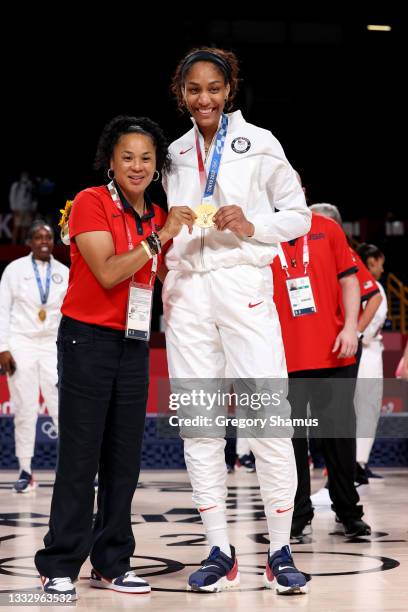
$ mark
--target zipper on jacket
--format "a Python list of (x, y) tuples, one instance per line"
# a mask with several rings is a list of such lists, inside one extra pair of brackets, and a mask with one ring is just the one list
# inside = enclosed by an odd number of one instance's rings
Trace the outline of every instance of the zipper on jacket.
[(205, 230), (203, 229), (201, 229), (201, 235), (200, 254), (201, 264), (203, 269), (202, 271), (206, 270), (205, 269), (204, 255), (205, 235)]

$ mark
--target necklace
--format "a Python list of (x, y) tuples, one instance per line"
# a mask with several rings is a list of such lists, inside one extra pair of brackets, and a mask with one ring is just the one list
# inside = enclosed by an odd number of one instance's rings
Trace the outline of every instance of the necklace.
[(211, 141), (207, 146), (204, 140), (204, 147), (205, 157), (204, 161), (206, 161), (210, 150), (211, 150), (214, 140), (215, 137), (217, 132), (216, 132), (213, 137)]

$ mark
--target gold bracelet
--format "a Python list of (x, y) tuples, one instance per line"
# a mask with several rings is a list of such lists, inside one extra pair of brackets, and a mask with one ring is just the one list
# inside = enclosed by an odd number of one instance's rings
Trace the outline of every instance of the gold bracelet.
[(153, 257), (153, 255), (149, 247), (145, 241), (143, 241), (140, 243), (143, 248), (148, 256), (149, 259), (152, 259)]

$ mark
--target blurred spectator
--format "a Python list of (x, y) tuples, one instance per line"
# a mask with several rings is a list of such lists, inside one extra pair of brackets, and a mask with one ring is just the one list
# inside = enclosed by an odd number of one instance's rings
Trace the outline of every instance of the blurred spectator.
[(378, 281), (382, 275), (384, 270), (383, 266), (385, 259), (384, 255), (375, 245), (363, 243), (356, 249), (364, 264), (374, 277), (381, 296), (381, 303), (369, 325), (365, 328), (362, 340), (363, 348), (358, 373), (358, 377), (354, 401), (357, 419), (357, 464), (356, 479), (359, 484), (369, 484), (369, 478), (382, 478), (369, 469), (368, 462), (371, 450), (375, 437), (376, 430), (381, 411), (383, 395), (383, 361), (382, 356), (384, 348), (381, 333), (387, 314), (387, 300), (384, 290)]
[(13, 212), (13, 219), (12, 242), (14, 244), (24, 243), (26, 238), (28, 228), (31, 224), (37, 207), (37, 199), (35, 183), (27, 170), (22, 170), (19, 179), (12, 183), (10, 190), (9, 197), (10, 210)]
[(399, 364), (396, 372), (396, 376), (405, 380), (408, 381), (408, 342), (407, 342), (403, 356)]
[(36, 426), (39, 403), (39, 393), (40, 387), (49, 413), (57, 427), (57, 351), (56, 342), (58, 326), (61, 316), (60, 308), (68, 285), (68, 268), (52, 257), (54, 242), (52, 229), (42, 221), (35, 221), (28, 231), (28, 241), (31, 251), (28, 255), (15, 260), (5, 268), (0, 285), (0, 366), (7, 374), (9, 390), (15, 413), (14, 420), (16, 447), (16, 455), (19, 461), (20, 475), (13, 488), (19, 493), (26, 493), (36, 487), (31, 470), (31, 460), (34, 453)]

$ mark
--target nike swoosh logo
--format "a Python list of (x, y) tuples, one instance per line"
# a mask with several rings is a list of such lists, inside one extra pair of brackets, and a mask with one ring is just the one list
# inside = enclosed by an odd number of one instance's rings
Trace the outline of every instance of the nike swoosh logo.
[(188, 152), (192, 149), (193, 149), (193, 146), (191, 146), (191, 147), (185, 150), (181, 150), (179, 153), (181, 154), (179, 155), (182, 155)]
[(294, 570), (296, 569), (292, 566), (278, 566), (278, 571), (282, 571), (284, 569), (290, 569)]
[(249, 308), (253, 308), (263, 303), (263, 300), (255, 304), (253, 304), (249, 303), (248, 306)]
[(293, 506), (287, 509), (279, 509), (279, 508), (275, 511), (278, 513), (284, 513), (289, 511), (293, 509)]
[(204, 512), (213, 508), (215, 508), (218, 506), (214, 505), (213, 506), (206, 508), (199, 508), (199, 512)]
[(214, 567), (218, 569), (220, 567), (216, 565), (211, 564), (213, 565), (205, 565), (201, 566), (201, 569), (206, 569), (212, 567)]

